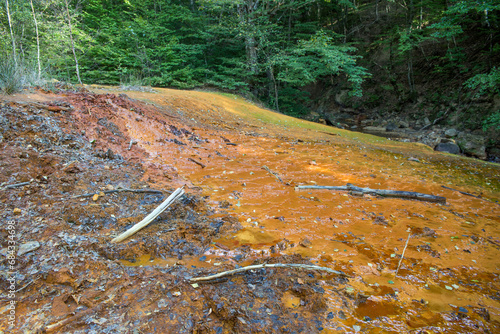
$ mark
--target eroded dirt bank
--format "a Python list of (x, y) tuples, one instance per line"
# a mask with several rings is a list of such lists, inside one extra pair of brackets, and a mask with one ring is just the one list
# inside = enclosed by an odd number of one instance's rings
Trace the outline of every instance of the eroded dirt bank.
[[(232, 96), (158, 89), (156, 93), (97, 91), (93, 92), (39, 92), (2, 99), (0, 107), (0, 210), (2, 217), (0, 330), (30, 333), (37, 331), (69, 333), (250, 333), (265, 332), (280, 333), (497, 332), (500, 328), (500, 301), (498, 268), (500, 205), (500, 169), (497, 165), (437, 153), (416, 145), (396, 143), (379, 138), (299, 121), (258, 108)], [(295, 185), (343, 185), (347, 183), (378, 189), (414, 191), (446, 197), (447, 205), (322, 190), (295, 190)], [(208, 283), (191, 284), (190, 278), (257, 263), (293, 263), (314, 264), (346, 272), (349, 278), (317, 272), (286, 269), (262, 269)], [(118, 245), (109, 241), (146, 216), (174, 189), (185, 184), (187, 195), (145, 229)], [(15, 277), (16, 325), (9, 327), (11, 277)], [(9, 270), (9, 239), (17, 243), (15, 269)], [(120, 188), (161, 190), (163, 194), (153, 193), (109, 192)], [(407, 240), (404, 258), (400, 261)]]

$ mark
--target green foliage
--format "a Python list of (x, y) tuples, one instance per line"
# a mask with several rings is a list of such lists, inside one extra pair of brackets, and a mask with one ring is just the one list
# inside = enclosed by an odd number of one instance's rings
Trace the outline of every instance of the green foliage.
[(478, 97), (482, 96), (486, 94), (500, 94), (500, 70), (495, 67), (489, 73), (485, 74), (478, 74), (468, 80), (464, 83), (464, 87), (472, 91), (472, 97)]
[(296, 117), (302, 117), (306, 115), (309, 111), (305, 106), (310, 102), (309, 93), (300, 90), (292, 87), (285, 87), (279, 91), (279, 102), (280, 110), (289, 115)]
[(500, 113), (498, 110), (487, 117), (483, 122), (482, 126), (484, 131), (487, 131), (491, 129), (498, 130), (500, 130)]
[(288, 53), (283, 53), (278, 55), (273, 58), (272, 63), (280, 69), (277, 79), (282, 82), (297, 86), (304, 86), (326, 76), (339, 75), (341, 72), (347, 76), (347, 80), (351, 85), (351, 94), (354, 96), (362, 96), (361, 83), (370, 75), (366, 69), (360, 66), (356, 65), (356, 60), (362, 57), (348, 54), (357, 50), (352, 46), (338, 45), (334, 42), (334, 37), (329, 36), (326, 32), (320, 30), (308, 40), (302, 41)]

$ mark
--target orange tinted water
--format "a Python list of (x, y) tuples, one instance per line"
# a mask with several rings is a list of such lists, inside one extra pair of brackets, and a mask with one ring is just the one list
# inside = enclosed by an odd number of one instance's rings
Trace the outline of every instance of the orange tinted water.
[[(460, 330), (460, 323), (443, 325), (447, 320), (442, 316), (463, 307), (471, 314), (473, 308), (485, 307), (497, 326), (500, 319), (498, 267), (500, 207), (496, 202), (499, 198), (499, 167), (493, 164), (436, 153), (422, 145), (398, 143), (364, 134), (358, 134), (297, 120), (261, 109), (234, 97), (198, 92), (183, 92), (161, 89), (158, 94), (129, 92), (132, 97), (148, 100), (164, 108), (168, 117), (174, 116), (179, 128), (185, 128), (201, 139), (197, 144), (175, 135), (154, 119), (144, 118), (138, 123), (134, 114), (125, 110), (119, 111), (131, 136), (137, 140), (137, 146), (148, 153), (146, 177), (160, 186), (171, 171), (176, 171), (190, 187), (200, 189), (216, 210), (229, 212), (236, 216), (244, 228), (229, 238), (217, 241), (231, 251), (240, 246), (250, 246), (256, 255), (269, 256), (272, 250), (285, 254), (299, 254), (311, 258), (316, 264), (343, 271), (353, 276), (347, 287), (366, 296), (342, 323), (347, 327), (357, 324), (373, 332), (394, 332), (439, 324), (449, 330)], [(413, 191), (447, 197), (447, 205), (424, 202), (362, 196), (326, 190), (296, 190), (294, 186), (300, 184), (341, 186), (347, 183), (369, 188)], [(297, 297), (285, 295), (285, 304), (291, 308), (299, 307)], [(168, 261), (138, 259), (141, 264), (173, 265)], [(411, 235), (397, 277), (395, 273), (409, 233)], [(339, 303), (333, 296), (329, 308), (337, 313)], [(480, 195), (483, 199), (472, 197), (442, 186)], [(366, 321), (365, 317), (385, 320), (383, 329), (376, 321)], [(189, 265), (202, 265), (198, 259), (186, 259)], [(332, 287), (325, 284), (326, 296), (332, 296)], [(178, 139), (188, 145), (178, 145), (167, 140)], [(222, 202), (230, 203), (228, 208), (220, 208)], [(206, 255), (218, 253), (216, 247)], [(329, 329), (334, 333), (338, 322)], [(200, 161), (204, 168), (189, 159)], [(204, 260), (203, 267), (212, 265)]]

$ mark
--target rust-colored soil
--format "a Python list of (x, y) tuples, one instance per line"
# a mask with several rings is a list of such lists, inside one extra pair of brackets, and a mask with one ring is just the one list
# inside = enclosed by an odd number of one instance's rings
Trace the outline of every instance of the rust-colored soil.
[[(93, 92), (41, 92), (0, 98), (0, 212), (2, 216), (0, 254), (0, 332), (32, 333), (38, 331), (69, 333), (405, 333), (494, 333), (500, 331), (499, 253), (500, 249), (500, 169), (498, 165), (437, 153), (422, 145), (406, 144), (301, 121), (257, 107), (231, 95), (158, 89), (153, 93), (113, 91), (109, 88), (93, 88)], [(295, 185), (343, 185), (349, 183), (368, 188), (413, 191), (447, 197), (446, 205), (325, 190), (296, 190)], [(263, 269), (194, 285), (188, 279), (259, 263), (299, 263), (323, 266), (346, 273), (350, 278), (317, 272), (288, 269)], [(109, 241), (151, 213), (174, 189), (185, 185), (186, 195), (143, 230), (118, 245)], [(152, 193), (108, 192), (120, 188), (161, 190), (164, 195)]]

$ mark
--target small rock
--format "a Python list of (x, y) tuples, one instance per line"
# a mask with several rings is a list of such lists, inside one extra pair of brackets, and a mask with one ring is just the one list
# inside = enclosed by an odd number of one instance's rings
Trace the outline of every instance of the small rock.
[(92, 198), (93, 201), (97, 201), (99, 198), (99, 194), (94, 194)]
[(17, 256), (21, 256), (32, 251), (37, 249), (40, 247), (40, 243), (37, 241), (33, 241), (31, 242), (25, 243), (20, 246), (17, 253)]
[(112, 160), (115, 159), (115, 155), (113, 151), (110, 149), (109, 148), (105, 155), (108, 159)]
[(70, 163), (70, 164), (63, 168), (63, 171), (69, 174), (76, 174), (81, 172), (83, 170), (75, 163)]
[(21, 214), (22, 210), (21, 212), (21, 209), (17, 208), (16, 207), (13, 211), (14, 214), (17, 215)]
[(441, 138), (440, 141), (440, 143), (451, 143), (456, 144), (456, 141), (454, 139), (448, 138)]
[(458, 131), (456, 129), (450, 128), (452, 129), (447, 129), (444, 134), (445, 134), (445, 136), (449, 138), (456, 137), (458, 135)]
[(399, 124), (400, 128), (409, 128), (410, 126), (410, 124), (406, 121), (400, 121)]
[(168, 304), (166, 300), (164, 299), (160, 299), (158, 302), (158, 308), (165, 308)]
[(312, 244), (312, 242), (306, 238), (305, 238), (303, 239), (298, 243), (301, 245), (301, 246), (307, 248), (311, 246)]
[(395, 131), (398, 127), (399, 126), (394, 123), (395, 122), (392, 122), (388, 123), (386, 127), (386, 131), (389, 132)]

